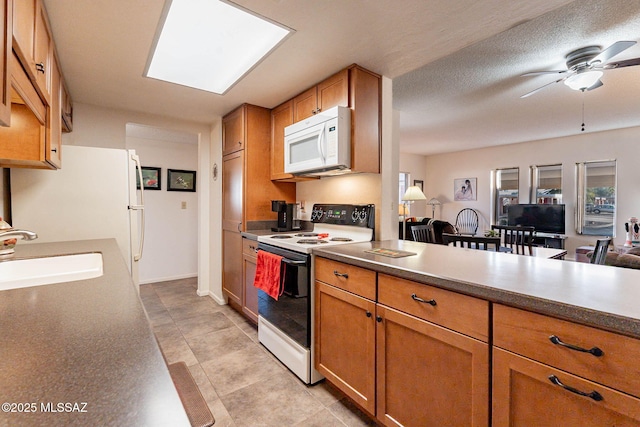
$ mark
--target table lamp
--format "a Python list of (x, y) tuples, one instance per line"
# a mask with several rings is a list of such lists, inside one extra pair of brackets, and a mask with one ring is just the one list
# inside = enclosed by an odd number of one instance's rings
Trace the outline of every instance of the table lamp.
[[(402, 198), (405, 206), (405, 214), (409, 204), (414, 201), (419, 200), (426, 200), (426, 197), (419, 187), (415, 186), (409, 186), (406, 191)], [(406, 240), (406, 220), (407, 216), (405, 215), (403, 222), (403, 240)]]
[(436, 198), (431, 198), (427, 203), (427, 205), (431, 205), (432, 207), (432, 217), (430, 218), (434, 219), (435, 211), (435, 206), (440, 205), (441, 205), (441, 202)]

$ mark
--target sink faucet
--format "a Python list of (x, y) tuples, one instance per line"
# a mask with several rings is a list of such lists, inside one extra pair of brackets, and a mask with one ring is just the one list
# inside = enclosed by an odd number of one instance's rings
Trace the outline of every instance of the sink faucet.
[(36, 233), (28, 230), (16, 229), (11, 229), (4, 231), (0, 230), (0, 241), (2, 241), (14, 238), (20, 237), (25, 240), (34, 240), (38, 238)]
[(21, 238), (24, 240), (34, 240), (38, 237), (36, 233), (28, 230), (16, 229), (11, 228), (7, 229), (0, 229), (0, 255), (6, 255), (13, 254), (17, 238)]

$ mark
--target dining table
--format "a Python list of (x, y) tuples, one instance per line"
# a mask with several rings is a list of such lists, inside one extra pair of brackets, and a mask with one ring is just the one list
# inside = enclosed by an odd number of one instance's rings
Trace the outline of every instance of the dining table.
[[(564, 249), (536, 246), (532, 246), (532, 252), (530, 256), (528, 253), (528, 249), (525, 248), (525, 254), (517, 254), (514, 249), (507, 246), (500, 245), (496, 250), (496, 246), (491, 243), (487, 246), (487, 250), (515, 254), (513, 255), (529, 256), (552, 259), (564, 259), (568, 252)], [(476, 237), (476, 236), (465, 236), (466, 241), (470, 246), (465, 245), (465, 247), (458, 247), (461, 249), (466, 249), (477, 250), (473, 241)], [(477, 236), (478, 242), (482, 243), (484, 245), (489, 238), (485, 237)], [(454, 243), (450, 243), (449, 246), (454, 246)]]

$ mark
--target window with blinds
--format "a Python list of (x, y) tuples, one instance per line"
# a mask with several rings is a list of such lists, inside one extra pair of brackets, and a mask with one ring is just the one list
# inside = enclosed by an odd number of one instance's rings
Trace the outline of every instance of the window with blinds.
[(507, 225), (507, 206), (513, 204), (519, 204), (519, 168), (505, 168), (503, 169), (496, 169), (494, 172), (494, 214), (493, 223), (499, 225)]
[(544, 204), (562, 204), (562, 164), (553, 165), (531, 166), (531, 203)]
[(604, 161), (585, 162), (576, 164), (577, 189), (576, 218), (576, 230), (578, 234), (615, 237), (617, 168), (615, 160)]

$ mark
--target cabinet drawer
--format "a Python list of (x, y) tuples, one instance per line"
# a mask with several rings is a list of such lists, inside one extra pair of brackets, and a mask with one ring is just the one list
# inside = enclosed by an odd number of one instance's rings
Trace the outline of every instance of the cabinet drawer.
[[(494, 345), (527, 357), (625, 392), (640, 397), (640, 365), (637, 361), (637, 356), (640, 352), (640, 340), (635, 339), (575, 323), (500, 305), (494, 305)], [(551, 342), (551, 337), (556, 337), (564, 343), (588, 350), (597, 348), (603, 352), (599, 357), (589, 352), (584, 352)], [(598, 350), (592, 350), (595, 354)]]
[(370, 270), (347, 264), (323, 258), (315, 257), (315, 279), (321, 281), (371, 300), (376, 300), (376, 273)]
[(489, 303), (486, 301), (427, 285), (379, 273), (378, 282), (378, 302), (385, 305), (486, 342), (488, 341), (489, 321)]
[(595, 426), (638, 427), (640, 420), (640, 399), (628, 395), (568, 373), (500, 349), (493, 348), (493, 398), (492, 427), (525, 426)]
[(247, 238), (243, 238), (243, 254), (254, 257), (257, 257), (257, 250), (258, 242)]

